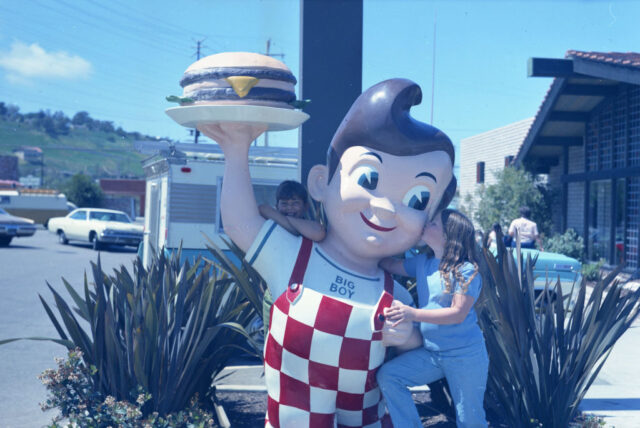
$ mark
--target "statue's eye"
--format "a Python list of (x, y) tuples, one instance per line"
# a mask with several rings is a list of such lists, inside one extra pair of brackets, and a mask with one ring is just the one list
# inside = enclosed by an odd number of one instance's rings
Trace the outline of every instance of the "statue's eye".
[(411, 208), (421, 211), (425, 210), (429, 201), (430, 197), (430, 192), (427, 187), (422, 185), (418, 185), (409, 190), (405, 195), (403, 199), (403, 204)]
[(379, 174), (377, 170), (370, 166), (367, 165), (358, 167), (352, 174), (356, 178), (358, 185), (368, 190), (373, 190), (377, 188)]

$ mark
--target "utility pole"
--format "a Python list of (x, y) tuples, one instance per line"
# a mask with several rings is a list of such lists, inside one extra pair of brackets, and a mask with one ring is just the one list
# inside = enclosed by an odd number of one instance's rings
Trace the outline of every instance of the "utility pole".
[(433, 125), (434, 102), (435, 80), (435, 72), (436, 50), (436, 33), (437, 13), (436, 9), (434, 17), (434, 24), (433, 43), (432, 66), (432, 80), (431, 103), (431, 111), (430, 124)]
[[(199, 40), (195, 42), (197, 43), (196, 50), (196, 56), (197, 60), (199, 60), (201, 55), (201, 49), (203, 40)], [(194, 129), (194, 143), (197, 144), (198, 142), (199, 137), (200, 133), (198, 129)]]
[[(284, 54), (278, 53), (271, 53), (270, 50), (271, 43), (271, 39), (269, 38), (266, 43), (266, 50), (265, 55), (273, 57), (279, 57), (282, 59), (284, 58)], [(267, 130), (264, 134), (264, 146), (267, 147), (269, 146), (268, 140), (268, 136), (269, 134)]]
[(40, 188), (44, 188), (44, 152), (42, 152), (40, 163), (41, 168), (40, 169), (40, 179), (41, 177), (40, 184)]

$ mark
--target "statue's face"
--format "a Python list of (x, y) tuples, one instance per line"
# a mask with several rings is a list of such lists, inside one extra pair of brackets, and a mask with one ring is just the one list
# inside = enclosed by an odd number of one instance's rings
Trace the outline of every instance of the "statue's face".
[(452, 177), (452, 163), (446, 152), (438, 151), (411, 156), (396, 156), (362, 146), (348, 148), (342, 155), (339, 166), (329, 184), (323, 201), (330, 227), (328, 232), (333, 234), (355, 255), (368, 258), (380, 258), (400, 253), (415, 245), (420, 239), (425, 222), (433, 216), (440, 200)]

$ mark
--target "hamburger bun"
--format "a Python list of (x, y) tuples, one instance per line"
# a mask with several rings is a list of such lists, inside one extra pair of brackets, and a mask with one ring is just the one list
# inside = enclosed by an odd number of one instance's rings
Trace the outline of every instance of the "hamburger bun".
[(295, 89), (296, 79), (287, 66), (283, 63), (269, 56), (246, 52), (227, 52), (204, 57), (187, 68), (180, 82), (183, 92), (182, 105), (257, 105), (293, 109), (291, 103), (296, 100)]

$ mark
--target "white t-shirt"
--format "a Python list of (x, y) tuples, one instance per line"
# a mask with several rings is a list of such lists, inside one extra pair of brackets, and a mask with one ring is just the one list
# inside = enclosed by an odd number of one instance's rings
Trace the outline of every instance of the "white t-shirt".
[(534, 241), (538, 235), (538, 231), (536, 223), (528, 219), (522, 217), (512, 221), (509, 228), (509, 234), (511, 234), (517, 230), (522, 243), (529, 243)]
[[(384, 271), (380, 268), (377, 275), (372, 277), (354, 272), (340, 265), (321, 250), (314, 242), (303, 283), (304, 286), (331, 297), (351, 303), (358, 303), (366, 305), (376, 305), (384, 288)], [(302, 237), (296, 237), (271, 220), (267, 220), (259, 232), (256, 238), (244, 257), (258, 272), (265, 280), (275, 301), (286, 289), (302, 242)], [(412, 297), (406, 289), (399, 284), (394, 282), (394, 299), (399, 300), (408, 305), (414, 305)]]

